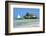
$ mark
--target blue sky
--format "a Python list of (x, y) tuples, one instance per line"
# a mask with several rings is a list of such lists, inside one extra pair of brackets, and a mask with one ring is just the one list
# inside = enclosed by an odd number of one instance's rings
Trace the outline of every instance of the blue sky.
[(39, 17), (40, 11), (38, 8), (13, 8), (13, 16), (16, 17), (18, 16), (18, 14), (22, 17), (23, 16), (27, 13), (33, 13), (37, 16)]

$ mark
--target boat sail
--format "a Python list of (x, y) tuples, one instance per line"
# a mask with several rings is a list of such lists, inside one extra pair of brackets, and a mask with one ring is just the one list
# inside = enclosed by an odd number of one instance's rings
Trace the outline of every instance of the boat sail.
[(18, 14), (17, 18), (21, 18), (19, 14)]

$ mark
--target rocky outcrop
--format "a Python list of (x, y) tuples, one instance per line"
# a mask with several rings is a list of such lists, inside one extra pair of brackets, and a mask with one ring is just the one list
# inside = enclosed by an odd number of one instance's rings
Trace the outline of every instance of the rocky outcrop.
[(26, 13), (26, 15), (22, 17), (24, 17), (24, 19), (37, 19), (38, 17), (31, 13)]

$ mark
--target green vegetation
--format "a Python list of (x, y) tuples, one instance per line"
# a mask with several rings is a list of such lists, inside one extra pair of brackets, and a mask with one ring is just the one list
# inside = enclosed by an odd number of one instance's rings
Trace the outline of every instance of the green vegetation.
[(24, 19), (37, 19), (39, 18), (32, 13), (27, 13), (22, 17), (18, 18), (14, 17), (14, 19), (19, 19), (17, 20)]
[(29, 14), (31, 13), (26, 13), (26, 15), (24, 17), (23, 15), (24, 19), (37, 19), (39, 17), (36, 17), (33, 13)]

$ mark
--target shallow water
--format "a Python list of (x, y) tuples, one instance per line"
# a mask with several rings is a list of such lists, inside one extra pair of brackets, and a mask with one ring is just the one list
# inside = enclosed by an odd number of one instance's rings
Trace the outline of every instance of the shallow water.
[(22, 19), (20, 20), (14, 20), (13, 26), (15, 27), (13, 28), (23, 28), (34, 27), (39, 27), (39, 19)]

